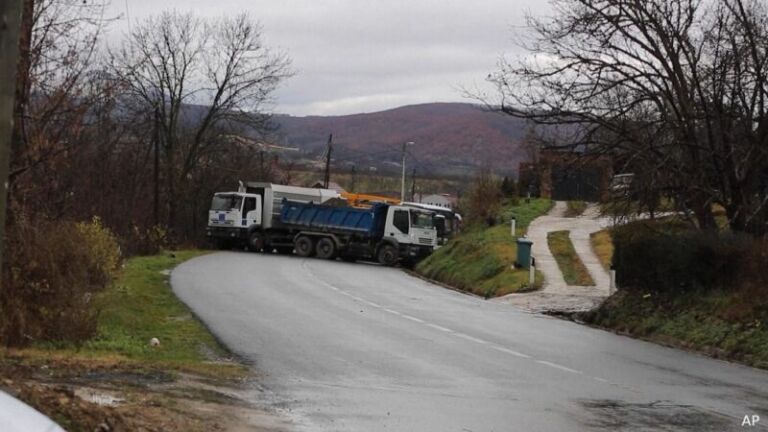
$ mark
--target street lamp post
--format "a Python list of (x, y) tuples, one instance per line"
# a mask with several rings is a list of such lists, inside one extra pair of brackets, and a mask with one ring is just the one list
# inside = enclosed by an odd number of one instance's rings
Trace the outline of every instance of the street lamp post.
[(401, 201), (405, 201), (405, 187), (406, 165), (406, 147), (410, 145), (414, 145), (414, 142), (404, 142), (402, 148), (402, 167), (401, 190)]

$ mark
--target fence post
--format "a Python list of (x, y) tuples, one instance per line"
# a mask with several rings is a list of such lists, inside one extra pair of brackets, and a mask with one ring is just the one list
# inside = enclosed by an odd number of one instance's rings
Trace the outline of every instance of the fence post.
[(531, 257), (529, 269), (529, 288), (533, 289), (535, 282), (535, 259), (532, 255)]
[(514, 216), (512, 216), (511, 221), (511, 236), (514, 237), (516, 236), (516, 217)]
[(610, 268), (610, 278), (609, 295), (611, 295), (616, 292), (616, 271), (614, 266), (612, 265)]

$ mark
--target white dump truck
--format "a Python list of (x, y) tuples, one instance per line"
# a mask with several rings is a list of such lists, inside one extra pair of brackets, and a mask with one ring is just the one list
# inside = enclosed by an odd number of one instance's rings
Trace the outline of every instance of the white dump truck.
[[(331, 199), (340, 198), (338, 192), (329, 189), (309, 188), (290, 186), (261, 182), (249, 182), (245, 184), (241, 182), (237, 191), (231, 192), (220, 192), (214, 194), (209, 212), (209, 219), (206, 235), (221, 248), (228, 248), (240, 245), (246, 245), (255, 230), (267, 231), (272, 228), (274, 220), (279, 217), (284, 198), (296, 202), (321, 204)], [(286, 245), (276, 248), (281, 252), (289, 253), (293, 250)]]

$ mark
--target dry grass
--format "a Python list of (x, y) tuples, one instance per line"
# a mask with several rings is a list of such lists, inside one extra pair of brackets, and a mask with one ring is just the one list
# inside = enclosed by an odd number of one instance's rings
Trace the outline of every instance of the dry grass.
[(570, 231), (556, 231), (548, 233), (547, 239), (549, 248), (556, 260), (565, 280), (568, 285), (585, 286), (593, 286), (595, 283), (581, 260), (575, 250), (569, 236)]
[(613, 240), (609, 231), (607, 230), (601, 230), (590, 235), (591, 245), (600, 262), (607, 271), (611, 267), (614, 250)]
[(587, 207), (586, 202), (582, 201), (566, 201), (567, 208), (564, 214), (565, 217), (577, 217), (583, 214)]

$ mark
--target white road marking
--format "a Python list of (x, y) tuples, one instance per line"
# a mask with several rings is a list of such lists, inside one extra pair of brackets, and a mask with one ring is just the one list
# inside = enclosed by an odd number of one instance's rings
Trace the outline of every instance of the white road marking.
[(426, 325), (437, 330), (449, 333), (454, 333), (454, 331), (448, 328), (438, 325), (430, 323), (427, 323)]
[(463, 333), (456, 332), (455, 335), (458, 337), (472, 341), (481, 344), (487, 344), (489, 343), (481, 339), (479, 339)]
[(572, 373), (581, 374), (582, 372), (569, 368), (565, 366), (543, 360), (536, 360), (536, 362), (544, 365)]
[[(383, 306), (374, 302), (369, 301), (340, 289), (324, 281), (319, 281), (324, 285), (338, 293), (384, 311), (427, 326), (440, 331), (452, 334), (458, 337), (480, 344), (489, 345), (494, 350), (518, 357), (528, 359), (533, 358), (529, 355), (522, 353), (497, 345), (495, 345), (481, 339), (462, 333), (450, 329), (436, 324), (430, 323), (418, 318), (397, 311)], [(544, 360), (535, 360), (537, 363), (564, 371), (576, 374), (583, 374), (583, 372), (555, 363)], [(608, 380), (597, 377), (590, 377), (599, 382), (610, 383)]]
[(426, 322), (420, 319), (409, 315), (401, 314), (402, 317), (409, 320), (419, 323), (424, 323)]
[(492, 348), (498, 351), (508, 354), (522, 358), (531, 358), (531, 356), (503, 347), (495, 345), (494, 345), (490, 348)]

